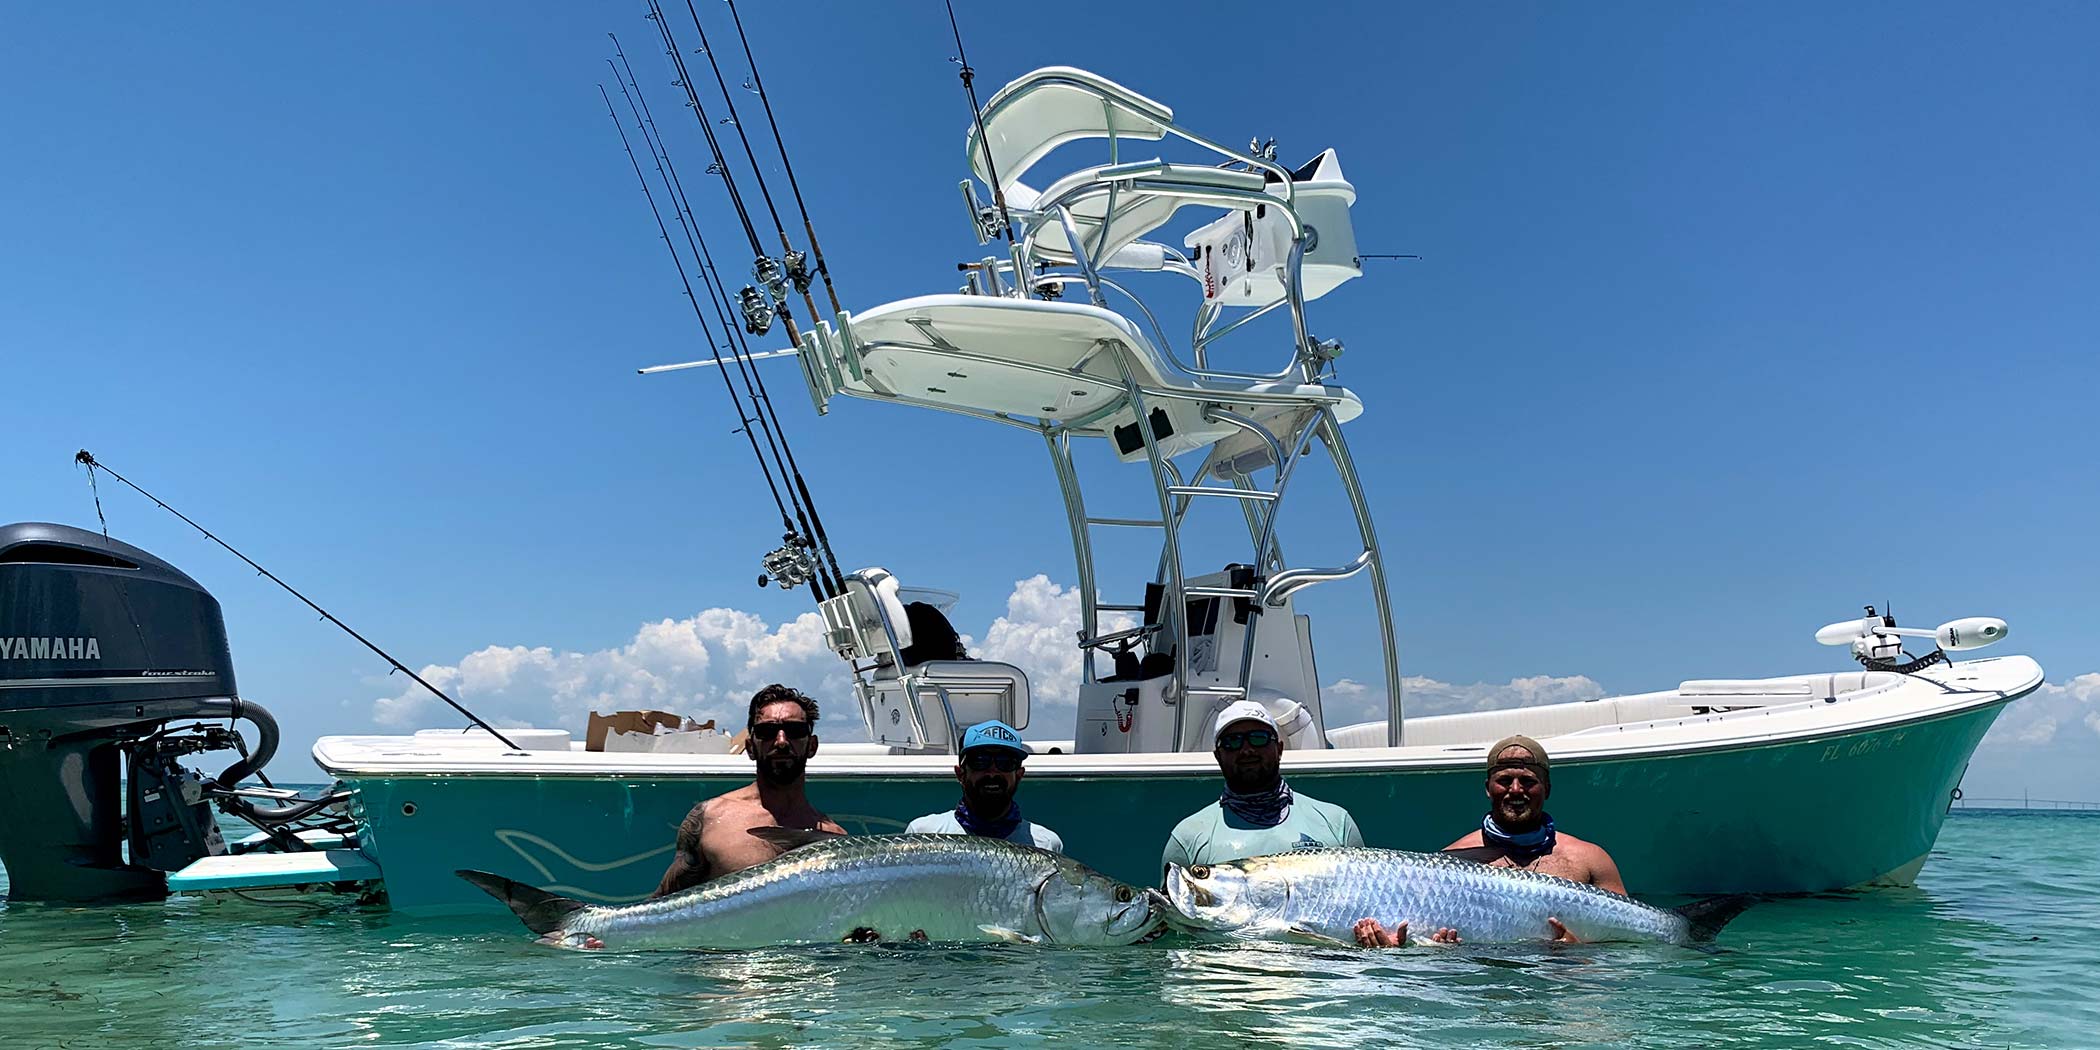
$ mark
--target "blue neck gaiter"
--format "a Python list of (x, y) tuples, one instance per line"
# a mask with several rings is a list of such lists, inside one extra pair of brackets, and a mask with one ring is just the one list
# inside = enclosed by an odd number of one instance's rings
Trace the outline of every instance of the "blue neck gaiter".
[(1274, 827), (1288, 817), (1295, 796), (1286, 781), (1280, 780), (1273, 790), (1243, 794), (1237, 793), (1228, 788), (1220, 797), (1220, 803), (1223, 808), (1250, 824), (1260, 827)]
[(1012, 803), (1004, 816), (992, 821), (981, 820), (972, 812), (966, 801), (958, 803), (954, 814), (959, 825), (971, 835), (1002, 839), (1008, 839), (1022, 822), (1021, 809), (1017, 801)]
[(1483, 840), (1488, 845), (1502, 849), (1514, 862), (1526, 864), (1552, 851), (1556, 842), (1555, 824), (1550, 815), (1543, 814), (1541, 825), (1527, 832), (1511, 834), (1498, 826), (1491, 813), (1484, 816), (1482, 823)]

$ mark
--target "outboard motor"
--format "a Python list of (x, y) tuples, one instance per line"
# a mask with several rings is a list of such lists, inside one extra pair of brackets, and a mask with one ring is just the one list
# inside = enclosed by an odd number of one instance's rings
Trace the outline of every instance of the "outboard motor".
[[(84, 530), (51, 523), (0, 525), (0, 858), (14, 899), (90, 900), (164, 895), (164, 874), (225, 850), (210, 803), (252, 819), (295, 819), (318, 807), (259, 808), (229, 791), (266, 762), (277, 747), (277, 726), (266, 710), (238, 699), (220, 604), (193, 579), (147, 552)], [(178, 763), (188, 753), (240, 748), (244, 756), (213, 781)], [(256, 745), (249, 750), (229, 724), (245, 719), (257, 728)], [(192, 718), (222, 720), (220, 725), (172, 725)]]

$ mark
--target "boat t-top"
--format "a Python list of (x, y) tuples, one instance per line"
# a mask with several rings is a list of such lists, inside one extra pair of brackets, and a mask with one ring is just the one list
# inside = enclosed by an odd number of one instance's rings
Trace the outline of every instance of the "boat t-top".
[[(2004, 706), (2043, 680), (2033, 659), (1950, 657), (2005, 637), (2004, 621), (1976, 617), (1918, 630), (1872, 610), (1816, 634), (1851, 654), (1853, 666), (1776, 678), (1691, 680), (1654, 692), (1516, 709), (1407, 717), (1387, 567), (1346, 431), (1371, 403), (1335, 379), (1342, 341), (1316, 325), (1313, 306), (1363, 274), (1350, 214), (1358, 196), (1331, 148), (1292, 168), (1265, 146), (1237, 150), (1181, 125), (1170, 107), (1089, 71), (1051, 66), (1017, 79), (987, 99), (966, 132), (960, 197), (981, 255), (960, 261), (961, 288), (829, 315), (798, 330), (793, 356), (819, 415), (844, 397), (965, 416), (1045, 454), (1069, 524), (1080, 611), (1077, 706), (1069, 722), (1031, 716), (1037, 683), (1020, 667), (962, 653), (946, 614), (955, 597), (873, 566), (834, 574), (804, 540), (766, 556), (769, 578), (812, 588), (829, 648), (847, 665), (865, 740), (851, 742), (828, 715), (808, 772), (812, 799), (852, 832), (885, 832), (954, 803), (953, 759), (961, 729), (993, 717), (1023, 729), (1030, 743), (1028, 817), (1060, 832), (1070, 853), (1124, 880), (1155, 882), (1168, 829), (1219, 793), (1209, 730), (1223, 705), (1262, 702), (1285, 733), (1284, 773), (1296, 789), (1348, 808), (1371, 845), (1433, 851), (1479, 823), (1486, 746), (1516, 732), (1551, 750), (1556, 821), (1611, 849), (1629, 886), (1642, 895), (1820, 890), (1911, 880), (1926, 859), (1973, 749)], [(495, 903), (451, 873), (488, 870), (573, 898), (616, 903), (646, 897), (668, 861), (676, 825), (695, 802), (750, 782), (744, 755), (591, 751), (571, 726), (323, 737), (314, 748), (343, 816), (326, 828), (263, 824), (267, 857), (175, 849), (163, 869), (175, 890), (309, 883), (363, 886), (405, 909), (490, 909)], [(0, 635), (102, 637), (102, 665), (67, 656), (2, 662), (0, 778), (51, 785), (39, 798), (116, 792), (115, 761), (63, 767), (25, 755), (36, 725), (58, 725), (88, 753), (167, 722), (166, 709), (127, 717), (136, 667), (113, 671), (107, 653), (123, 605), (94, 599), (152, 557), (76, 529), (18, 526), (0, 534), (0, 579), (36, 576), (85, 599), (64, 630), (11, 603)], [(1314, 623), (1299, 599), (1328, 586), (1368, 592), (1359, 614), (1376, 626), (1386, 717), (1337, 725), (1324, 705)], [(17, 893), (53, 888), (31, 851), (67, 848), (70, 864), (112, 864), (120, 821), (102, 815), (43, 842), (0, 813), (0, 841)], [(1354, 514), (1354, 540), (1329, 551), (1284, 536), (1283, 510), (1302, 472), (1323, 473)], [(156, 695), (217, 702), (232, 695), (226, 674), (151, 682)], [(218, 616), (210, 595), (168, 567), (171, 618)], [(170, 641), (139, 660), (157, 661), (215, 641), (150, 620)], [(1107, 473), (1111, 492), (1150, 492), (1138, 510), (1112, 505), (1081, 477)], [(1245, 530), (1237, 555), (1209, 562), (1195, 554)], [(1157, 567), (1139, 578), (1104, 569), (1137, 560)]]

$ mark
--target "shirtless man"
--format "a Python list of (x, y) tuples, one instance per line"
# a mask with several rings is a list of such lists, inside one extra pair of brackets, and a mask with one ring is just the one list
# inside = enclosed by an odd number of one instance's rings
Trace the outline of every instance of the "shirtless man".
[(773, 845), (748, 833), (753, 828), (778, 827), (844, 834), (844, 830), (811, 805), (805, 795), (804, 774), (807, 760), (817, 752), (819, 742), (813, 731), (819, 708), (813, 699), (785, 685), (771, 684), (758, 691), (750, 701), (747, 722), (749, 738), (745, 751), (757, 765), (754, 784), (701, 802), (692, 809), (678, 829), (674, 858), (651, 897), (662, 897), (773, 859), (780, 853)]
[[(1526, 868), (1624, 895), (1627, 891), (1614, 861), (1602, 847), (1557, 830), (1543, 806), (1551, 791), (1548, 753), (1535, 740), (1518, 734), (1497, 742), (1488, 752), (1486, 792), (1491, 806), (1480, 827), (1444, 848), (1493, 865)], [(1359, 943), (1370, 947), (1406, 944), (1405, 922), (1390, 931), (1373, 919), (1364, 919), (1354, 929)], [(1555, 941), (1572, 942), (1576, 940), (1556, 917), (1547, 919)], [(1458, 943), (1457, 933), (1439, 930), (1438, 941)]]

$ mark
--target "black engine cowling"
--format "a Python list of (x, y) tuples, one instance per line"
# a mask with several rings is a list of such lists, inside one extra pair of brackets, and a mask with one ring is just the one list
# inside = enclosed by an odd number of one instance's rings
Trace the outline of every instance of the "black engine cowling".
[[(0, 852), (13, 898), (83, 900), (160, 895), (165, 891), (162, 873), (220, 849), (208, 805), (172, 757), (200, 746), (161, 747), (158, 732), (173, 720), (242, 718), (220, 603), (181, 571), (141, 549), (83, 530), (52, 523), (0, 525)], [(132, 798), (127, 808), (121, 787), (128, 760)], [(127, 862), (121, 849), (128, 836), (133, 857)], [(243, 774), (261, 763), (240, 762)]]

